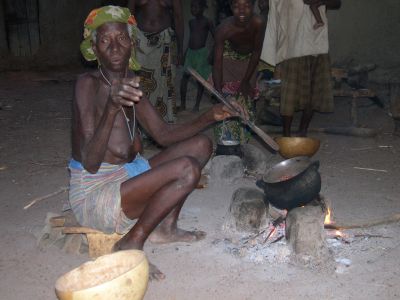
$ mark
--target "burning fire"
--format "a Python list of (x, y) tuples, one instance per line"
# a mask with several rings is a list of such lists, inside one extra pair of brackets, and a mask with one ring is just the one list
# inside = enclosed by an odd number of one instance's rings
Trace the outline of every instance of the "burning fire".
[(325, 216), (324, 223), (325, 224), (330, 224), (332, 223), (331, 216), (331, 211), (329, 207), (327, 208), (327, 212)]
[[(324, 221), (324, 225), (328, 225), (334, 223), (332, 220), (332, 213), (330, 208), (328, 206)], [(339, 230), (333, 230), (335, 231), (330, 231), (330, 234), (328, 235), (339, 238), (343, 238), (346, 236)]]

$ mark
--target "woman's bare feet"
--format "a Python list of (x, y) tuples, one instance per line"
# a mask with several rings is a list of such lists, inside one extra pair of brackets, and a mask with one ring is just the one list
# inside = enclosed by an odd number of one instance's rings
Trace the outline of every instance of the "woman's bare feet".
[(204, 239), (206, 235), (206, 232), (202, 231), (188, 231), (177, 228), (175, 231), (171, 232), (165, 232), (159, 229), (157, 229), (149, 236), (148, 240), (153, 243), (160, 244), (170, 243), (177, 242), (195, 242)]
[(161, 272), (158, 268), (158, 267), (153, 264), (149, 262), (149, 278), (150, 280), (154, 280), (158, 281), (162, 280), (166, 278), (165, 274)]
[[(160, 271), (157, 266), (156, 266), (150, 262), (149, 263), (149, 279), (159, 281), (165, 279), (165, 274)], [(121, 243), (121, 240), (114, 244), (112, 251), (113, 253), (119, 251), (123, 250), (134, 249), (134, 248), (127, 246), (127, 243)]]
[(112, 249), (112, 252), (115, 252), (124, 250), (137, 249), (142, 250), (143, 248), (143, 244), (139, 244), (135, 243), (128, 239), (127, 235), (123, 236), (118, 242), (115, 243)]

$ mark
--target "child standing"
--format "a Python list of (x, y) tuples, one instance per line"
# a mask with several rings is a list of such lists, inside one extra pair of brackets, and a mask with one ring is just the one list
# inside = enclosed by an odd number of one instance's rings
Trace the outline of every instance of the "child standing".
[[(234, 15), (227, 18), (217, 27), (215, 37), (214, 61), (212, 77), (215, 89), (226, 96), (232, 96), (248, 110), (252, 119), (255, 104), (254, 101), (257, 93), (256, 86), (256, 71), (260, 58), (265, 31), (265, 22), (261, 17), (253, 12), (255, 0), (230, 0), (231, 9)], [(248, 141), (249, 136), (240, 122), (234, 120), (230, 120), (221, 124), (215, 128), (216, 138), (220, 140), (224, 138), (242, 142), (243, 143)]]
[[(208, 61), (209, 54), (206, 45), (208, 34), (214, 35), (214, 27), (212, 21), (211, 21), (203, 15), (204, 11), (207, 7), (207, 0), (192, 0), (191, 5), (191, 13), (195, 18), (189, 21), (190, 35), (188, 48), (185, 54), (184, 72), (181, 84), (181, 105), (180, 110), (186, 110), (186, 98), (187, 86), (189, 78), (189, 74), (186, 72), (187, 68), (191, 67), (201, 75), (204, 79), (208, 78), (211, 72), (211, 67)], [(205, 88), (199, 83), (198, 84), (196, 102), (193, 108), (193, 111), (199, 111), (200, 102)]]

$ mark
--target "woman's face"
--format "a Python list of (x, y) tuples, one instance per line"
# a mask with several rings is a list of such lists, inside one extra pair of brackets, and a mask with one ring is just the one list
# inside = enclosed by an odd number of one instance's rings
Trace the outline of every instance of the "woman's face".
[(234, 17), (237, 23), (242, 24), (247, 24), (252, 16), (253, 14), (253, 4), (251, 0), (234, 0), (232, 3), (231, 8)]

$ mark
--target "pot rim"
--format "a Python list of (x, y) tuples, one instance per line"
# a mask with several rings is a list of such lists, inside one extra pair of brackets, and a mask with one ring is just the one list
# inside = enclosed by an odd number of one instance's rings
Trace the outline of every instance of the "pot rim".
[[(319, 161), (312, 162), (310, 158), (306, 156), (300, 156), (282, 161), (271, 168), (264, 174), (262, 179), (265, 183), (270, 184), (276, 184), (290, 181), (296, 178), (307, 170), (311, 165), (315, 164), (319, 165)], [(285, 176), (289, 177), (285, 179), (281, 178)]]

